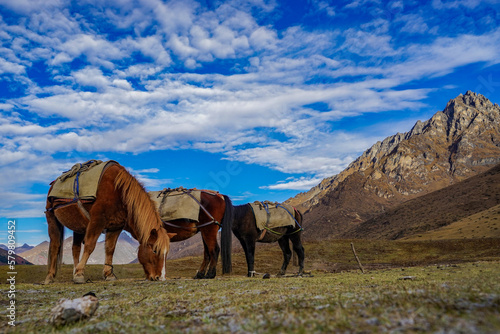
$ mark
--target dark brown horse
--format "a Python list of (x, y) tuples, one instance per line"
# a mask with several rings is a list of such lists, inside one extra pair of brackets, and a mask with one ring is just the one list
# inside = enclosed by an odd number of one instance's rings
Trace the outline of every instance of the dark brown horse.
[[(74, 268), (73, 279), (75, 283), (84, 283), (84, 269), (89, 257), (94, 249), (99, 236), (104, 230), (106, 234), (105, 245), (106, 258), (103, 273), (106, 280), (116, 279), (112, 270), (112, 259), (118, 237), (125, 227), (132, 231), (140, 243), (158, 253), (167, 254), (170, 246), (170, 237), (162, 227), (162, 222), (151, 199), (141, 184), (122, 166), (117, 163), (111, 163), (102, 173), (97, 189), (95, 201), (84, 203), (75, 200), (69, 203), (47, 196), (46, 215), (50, 240), (48, 263), (48, 272), (44, 284), (53, 283), (58, 266), (61, 262), (64, 236), (64, 226), (74, 231), (73, 252)], [(82, 240), (84, 244), (84, 251), (81, 259), (79, 259)]]
[(297, 254), (299, 265), (299, 275), (303, 275), (304, 265), (304, 249), (301, 242), (302, 229), (300, 225), (302, 224), (302, 215), (298, 210), (294, 209), (295, 225), (275, 228), (271, 230), (258, 230), (254, 213), (249, 203), (244, 205), (239, 205), (234, 207), (234, 219), (232, 229), (234, 234), (240, 242), (245, 253), (248, 271), (248, 277), (252, 277), (255, 275), (254, 266), (254, 259), (256, 242), (269, 243), (278, 241), (280, 247), (283, 253), (284, 260), (278, 276), (283, 276), (286, 272), (287, 267), (292, 256), (292, 252), (290, 249), (289, 242), (292, 242), (294, 252)]
[[(195, 279), (208, 278), (214, 278), (216, 275), (216, 267), (220, 251), (221, 253), (223, 273), (227, 273), (231, 272), (231, 244), (232, 234), (231, 229), (233, 217), (233, 206), (228, 196), (202, 190), (201, 195), (199, 217), (198, 221), (184, 219), (180, 219), (164, 222), (163, 228), (168, 232), (177, 234), (171, 238), (171, 242), (177, 242), (185, 240), (200, 232), (202, 237), (204, 249), (204, 257), (200, 267), (194, 277)], [(166, 257), (162, 254), (154, 254), (149, 247), (139, 246), (138, 257), (139, 261), (143, 266), (146, 275), (146, 279), (153, 280), (165, 279), (165, 269), (164, 271)], [(218, 232), (221, 227), (221, 246), (220, 249), (217, 240)]]

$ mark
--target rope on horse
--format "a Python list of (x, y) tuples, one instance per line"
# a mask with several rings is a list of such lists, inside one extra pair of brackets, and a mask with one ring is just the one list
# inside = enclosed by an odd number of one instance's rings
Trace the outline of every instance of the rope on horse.
[(60, 176), (58, 178), (62, 181), (63, 181), (75, 175), (80, 172), (84, 172), (101, 163), (103, 162), (100, 160), (90, 160), (84, 163), (78, 163), (74, 165), (71, 169), (65, 172)]
[[(186, 227), (177, 225), (164, 221), (163, 222), (165, 225), (178, 228), (190, 230), (191, 229), (198, 229), (210, 225), (214, 223), (220, 227), (221, 227), (221, 223), (216, 220), (210, 213), (202, 204), (202, 203), (195, 198), (191, 193), (195, 189), (187, 189), (183, 187), (179, 187), (174, 189), (168, 188), (161, 190), (157, 197), (159, 197), (164, 194), (168, 196), (168, 193), (175, 191), (181, 192), (191, 197), (200, 207), (212, 220), (209, 222), (193, 227)], [(206, 191), (200, 190), (201, 192), (213, 195), (212, 193)]]
[[(260, 203), (265, 210), (267, 214), (267, 219), (266, 226), (263, 227), (268, 231), (277, 235), (284, 235), (282, 236), (291, 235), (297, 233), (304, 230), (300, 224), (299, 224), (295, 217), (287, 208), (280, 204), (276, 202), (274, 203), (267, 201), (263, 201), (265, 202), (260, 202)], [(269, 205), (269, 204), (276, 205), (276, 207), (280, 207), (284, 209), (293, 219), (299, 228), (292, 232), (287, 234), (286, 233), (282, 233), (275, 231), (268, 227), (270, 218)], [(261, 239), (263, 236), (262, 234)], [(296, 210), (295, 207), (294, 210)]]
[[(76, 175), (73, 185), (74, 198), (69, 201), (63, 201), (66, 203), (56, 206), (59, 207), (75, 203), (76, 202), (81, 213), (90, 221), (90, 214), (83, 206), (79, 196), (80, 186), (79, 182), (80, 174), (103, 162), (100, 160), (90, 160), (84, 163), (78, 163), (73, 165), (71, 169), (63, 173), (63, 174), (57, 178), (62, 182), (71, 177)], [(51, 207), (46, 211), (51, 211), (55, 209), (55, 207)]]

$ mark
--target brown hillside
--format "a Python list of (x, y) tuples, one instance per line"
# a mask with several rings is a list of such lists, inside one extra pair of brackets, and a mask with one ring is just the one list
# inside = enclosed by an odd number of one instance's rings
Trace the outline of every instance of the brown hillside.
[[(411, 236), (438, 229), (467, 218), (469, 222), (474, 222), (478, 229), (483, 225), (491, 223), (495, 215), (487, 215), (484, 220), (479, 221), (469, 217), (479, 214), (500, 204), (500, 164), (485, 172), (472, 177), (456, 184), (406, 202), (386, 212), (368, 220), (343, 233), (342, 237), (351, 238), (388, 239), (393, 240)], [(485, 235), (477, 235), (477, 237), (495, 237), (495, 226), (491, 225), (492, 229)], [(471, 225), (465, 225), (461, 222), (456, 228), (474, 229)], [(453, 229), (449, 229), (450, 234), (449, 238), (457, 237)], [(489, 230), (482, 228), (484, 234)], [(470, 233), (469, 237), (474, 236)]]
[(339, 236), (343, 234), (354, 224), (359, 224), (372, 217), (373, 214), (384, 212), (384, 208), (392, 203), (384, 198), (377, 195), (363, 187), (365, 180), (362, 175), (358, 173), (354, 173), (346, 178), (339, 186), (324, 195), (313, 211), (306, 212), (303, 225), (304, 229), (304, 238), (307, 240), (314, 240), (321, 239), (328, 235)]
[(317, 186), (286, 201), (304, 210), (304, 237), (308, 240), (328, 238), (338, 238), (353, 230), (357, 225), (407, 201), (457, 183), (487, 170), (500, 162), (500, 106), (493, 104), (484, 96), (469, 91), (449, 101), (444, 110), (438, 112), (430, 119), (424, 122), (418, 121), (410, 131), (403, 134), (399, 133), (375, 144), (339, 174), (324, 180)]
[[(8, 250), (2, 249), (0, 249), (0, 265), (8, 265), (10, 260), (11, 262), (13, 258), (9, 258)], [(16, 265), (21, 265), (25, 264), (27, 265), (31, 265), (33, 264), (22, 257), (17, 255), (14, 255), (15, 266)]]
[(462, 219), (444, 227), (408, 237), (403, 238), (403, 240), (416, 241), (442, 240), (447, 239), (474, 239), (495, 238), (500, 240), (500, 204), (487, 210), (482, 211), (478, 213)]

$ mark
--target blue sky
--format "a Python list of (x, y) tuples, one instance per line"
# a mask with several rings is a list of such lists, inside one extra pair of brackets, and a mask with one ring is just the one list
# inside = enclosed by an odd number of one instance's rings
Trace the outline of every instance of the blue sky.
[(216, 189), (230, 196), (236, 204), (266, 199), (282, 201), (319, 183), (322, 178), (336, 174), (377, 141), (396, 133), (409, 131), (416, 120), (425, 120), (444, 107), (449, 99), (470, 90), (483, 94), (495, 103), (500, 103), (500, 1), (320, 1), (256, 0), (240, 1), (80, 0), (0, 0), (0, 215), (2, 222), (1, 238), (6, 237), (6, 218), (17, 218), (17, 241), (34, 245), (48, 238), (43, 212), (49, 182), (76, 163), (94, 159), (114, 159), (130, 169), (150, 190), (181, 186)]

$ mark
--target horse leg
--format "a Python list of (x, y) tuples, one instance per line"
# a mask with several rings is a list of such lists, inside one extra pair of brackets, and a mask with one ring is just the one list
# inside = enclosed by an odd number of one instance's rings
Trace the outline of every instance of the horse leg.
[(63, 225), (58, 222), (54, 215), (53, 211), (46, 211), (46, 218), (48, 225), (48, 233), (50, 238), (50, 242), (48, 256), (48, 272), (43, 284), (48, 284), (53, 283), (56, 275), (59, 264), (62, 262), (62, 253), (64, 234), (64, 229)]
[(304, 261), (305, 253), (304, 248), (301, 242), (301, 238), (300, 234), (295, 234), (290, 237), (290, 238), (292, 242), (294, 253), (297, 255), (298, 259), (299, 272), (298, 273), (299, 276), (303, 275), (304, 267)]
[(77, 265), (78, 265), (81, 253), (81, 245), (83, 241), (85, 235), (74, 232), (73, 235), (72, 255), (73, 256), (74, 270), (75, 271)]
[(117, 241), (122, 231), (120, 230), (111, 231), (107, 230), (105, 240), (105, 261), (103, 271), (103, 276), (106, 281), (112, 281), (117, 279), (117, 278), (113, 271), (112, 261)]
[(241, 244), (244, 251), (247, 264), (247, 276), (250, 277), (255, 277), (254, 264), (255, 248), (256, 244), (255, 240), (250, 240), (243, 238), (238, 235), (237, 237), (239, 240)]
[(204, 240), (205, 252), (208, 253), (208, 257), (209, 261), (208, 266), (208, 270), (206, 273), (204, 278), (212, 279), (215, 278), (216, 274), (216, 270), (220, 248), (217, 242), (216, 235), (218, 234), (215, 234), (215, 238), (210, 239), (206, 238), (202, 239)]
[(277, 276), (281, 276), (285, 275), (287, 267), (291, 258), (292, 254), (292, 252), (289, 245), (289, 238), (285, 236), (284, 236), (278, 240), (279, 245), (283, 253), (284, 260), (280, 271)]
[(78, 264), (75, 269), (73, 277), (73, 281), (78, 284), (85, 283), (84, 274), (84, 270), (87, 262), (91, 254), (95, 250), (96, 243), (100, 234), (95, 231), (96, 230), (88, 227), (84, 240), (84, 249), (83, 254)]
[(209, 261), (210, 263), (209, 253), (205, 240), (201, 239), (203, 240), (204, 252), (204, 257), (201, 265), (199, 269), (196, 274), (195, 273), (194, 279), (201, 279), (205, 278), (206, 269), (208, 265)]

